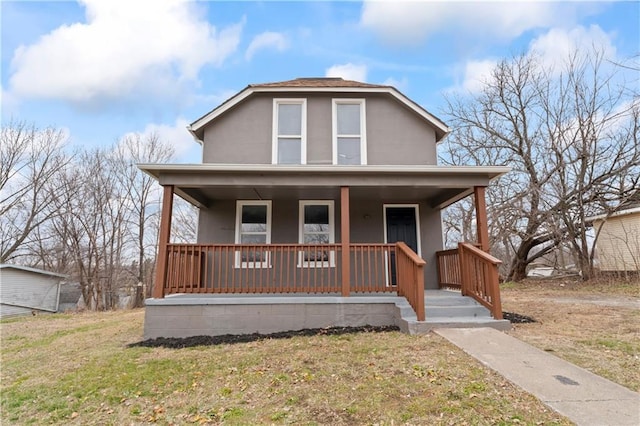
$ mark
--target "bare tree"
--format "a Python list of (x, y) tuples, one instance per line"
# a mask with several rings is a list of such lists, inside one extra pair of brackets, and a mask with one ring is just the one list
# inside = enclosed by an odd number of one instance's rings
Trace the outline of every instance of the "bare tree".
[(448, 139), (447, 150), (441, 161), (452, 164), (509, 165), (513, 171), (499, 180), (488, 192), (489, 217), (494, 247), (501, 251), (508, 266), (507, 279), (516, 280), (524, 278), (528, 264), (553, 250), (563, 241), (568, 242), (575, 252), (584, 279), (591, 276), (593, 263), (589, 259), (590, 249), (586, 235), (586, 217), (595, 212), (604, 201), (631, 190), (636, 185), (640, 160), (637, 142), (637, 95), (619, 75), (617, 68), (604, 66), (602, 52), (595, 51), (572, 54), (561, 69), (547, 68), (535, 54), (522, 55), (498, 64), (479, 95), (471, 97), (449, 97), (446, 112), (452, 122), (454, 130)]
[(102, 310), (115, 308), (117, 301), (117, 292), (120, 286), (127, 283), (125, 263), (129, 252), (134, 248), (127, 235), (127, 226), (131, 212), (127, 195), (118, 181), (116, 168), (111, 160), (109, 151), (96, 149), (92, 151), (86, 151), (80, 154), (74, 168), (68, 170), (60, 180), (60, 185), (76, 196), (61, 200), (54, 200), (54, 206), (60, 213), (52, 222), (52, 229), (66, 252), (71, 254), (73, 261), (68, 271), (81, 287), (86, 308)]
[(191, 204), (178, 197), (175, 197), (173, 209), (172, 227), (171, 231), (172, 237), (172, 241), (179, 243), (195, 243), (197, 234), (198, 210)]
[(160, 189), (155, 180), (150, 176), (144, 173), (136, 167), (136, 163), (161, 163), (169, 161), (174, 156), (174, 149), (168, 143), (161, 141), (156, 133), (145, 137), (138, 134), (127, 136), (119, 141), (115, 146), (112, 157), (117, 171), (117, 178), (120, 184), (125, 191), (129, 202), (128, 207), (131, 211), (128, 230), (130, 238), (135, 240), (137, 260), (136, 265), (136, 278), (138, 291), (136, 295), (135, 306), (142, 306), (143, 298), (143, 288), (151, 288), (151, 281), (155, 264), (154, 259), (159, 229), (158, 222), (155, 218), (159, 214)]
[(23, 254), (20, 250), (39, 227), (58, 213), (50, 207), (52, 200), (69, 196), (64, 190), (56, 185), (57, 178), (73, 158), (65, 152), (67, 138), (62, 130), (51, 128), (39, 129), (24, 122), (10, 122), (2, 126), (0, 141), (0, 263), (15, 260)]

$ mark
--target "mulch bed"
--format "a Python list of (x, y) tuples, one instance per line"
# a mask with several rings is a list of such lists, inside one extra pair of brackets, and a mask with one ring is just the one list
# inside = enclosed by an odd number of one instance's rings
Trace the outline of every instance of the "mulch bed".
[[(233, 335), (229, 334), (220, 336), (197, 336), (182, 338), (161, 338), (151, 339), (135, 343), (129, 344), (128, 347), (161, 347), (165, 348), (176, 349), (200, 346), (207, 346), (227, 344), (246, 343), (270, 339), (286, 339), (298, 336), (339, 335), (361, 333), (375, 333), (382, 332), (399, 331), (398, 326), (363, 326), (359, 327), (336, 327), (309, 329), (263, 334), (257, 333), (242, 335)], [(513, 323), (535, 323), (537, 321), (531, 317), (509, 312), (503, 312), (503, 318)]]
[(199, 346), (206, 346), (226, 344), (246, 343), (270, 339), (286, 339), (298, 336), (333, 335), (339, 335), (359, 333), (374, 333), (382, 332), (399, 331), (398, 326), (362, 326), (360, 327), (336, 327), (309, 329), (273, 333), (271, 334), (261, 334), (257, 333), (242, 335), (202, 336), (197, 336), (182, 338), (159, 338), (146, 340), (128, 345), (128, 347), (159, 347), (176, 349)]
[(507, 312), (503, 311), (503, 319), (509, 320), (512, 323), (536, 323), (537, 321), (533, 318), (528, 316), (515, 313)]

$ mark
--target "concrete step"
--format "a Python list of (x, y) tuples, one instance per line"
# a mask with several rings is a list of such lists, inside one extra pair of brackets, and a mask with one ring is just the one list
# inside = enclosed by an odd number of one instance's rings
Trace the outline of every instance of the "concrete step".
[(425, 306), (471, 306), (480, 305), (475, 300), (470, 297), (463, 296), (458, 292), (443, 290), (425, 290)]
[(408, 320), (407, 323), (408, 332), (411, 334), (425, 334), (435, 329), (444, 328), (491, 328), (499, 330), (507, 330), (511, 329), (511, 323), (507, 320), (495, 320), (492, 318), (458, 317), (460, 318), (427, 318), (427, 320), (423, 322), (419, 322), (414, 320)]
[(460, 317), (483, 318), (491, 318), (489, 310), (483, 306), (476, 304), (475, 305), (455, 306), (425, 306), (425, 313), (427, 318), (455, 318)]
[(462, 296), (458, 291), (440, 290), (425, 290), (425, 307), (426, 321), (417, 321), (416, 314), (407, 302), (400, 303), (396, 305), (401, 317), (401, 329), (412, 334), (425, 334), (436, 328), (474, 328), (487, 327), (499, 330), (507, 330), (511, 328), (511, 323), (507, 320), (496, 320), (491, 317), (489, 310), (470, 297)]

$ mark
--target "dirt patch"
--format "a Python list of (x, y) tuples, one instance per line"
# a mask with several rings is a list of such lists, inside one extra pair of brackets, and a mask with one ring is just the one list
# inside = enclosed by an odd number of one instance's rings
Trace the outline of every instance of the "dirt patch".
[(510, 283), (501, 291), (503, 308), (507, 311), (534, 318), (536, 323), (523, 323), (513, 322), (513, 329), (507, 333), (530, 344), (597, 374), (636, 391), (640, 389), (640, 302), (636, 296), (640, 287), (638, 281), (602, 282), (586, 282), (548, 279), (544, 280), (528, 280), (522, 283)]
[(128, 345), (128, 347), (161, 347), (165, 348), (176, 349), (199, 346), (210, 346), (226, 344), (249, 343), (263, 340), (280, 339), (288, 339), (299, 336), (343, 335), (347, 334), (366, 333), (379, 333), (384, 332), (399, 331), (399, 327), (395, 326), (367, 326), (357, 327), (335, 327), (297, 330), (267, 334), (261, 334), (257, 333), (241, 335), (233, 335), (229, 334), (220, 336), (196, 336), (184, 338), (159, 338), (146, 340)]

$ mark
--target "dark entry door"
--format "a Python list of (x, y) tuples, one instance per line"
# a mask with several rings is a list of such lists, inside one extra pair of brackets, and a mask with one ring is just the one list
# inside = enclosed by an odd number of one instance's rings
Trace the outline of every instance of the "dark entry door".
[[(387, 243), (393, 243), (401, 241), (411, 248), (414, 252), (418, 253), (416, 215), (415, 207), (386, 207), (386, 223)], [(390, 273), (392, 286), (396, 284), (396, 267), (395, 254), (392, 254), (390, 259), (391, 269)]]

